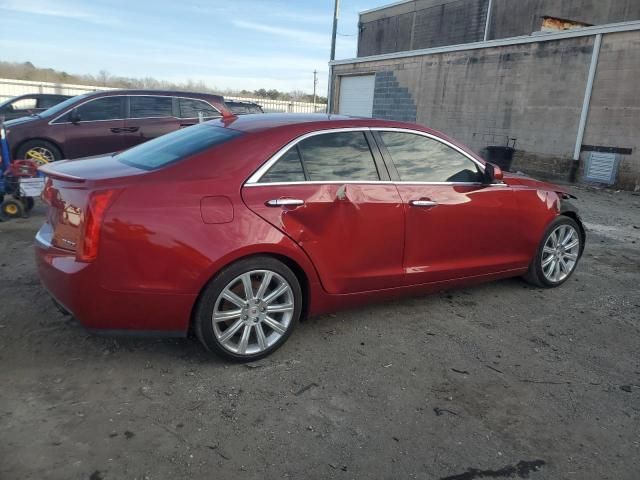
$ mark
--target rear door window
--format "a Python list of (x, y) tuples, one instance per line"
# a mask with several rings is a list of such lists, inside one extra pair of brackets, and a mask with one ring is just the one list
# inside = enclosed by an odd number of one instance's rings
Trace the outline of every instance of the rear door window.
[(329, 133), (313, 136), (302, 141), (298, 145), (304, 168), (310, 181), (379, 181), (379, 176), (374, 159), (364, 132), (360, 131), (344, 132)]
[(221, 116), (220, 112), (214, 108), (208, 103), (202, 100), (186, 98), (180, 98), (179, 100), (180, 114), (181, 118), (198, 118), (200, 111), (205, 118), (212, 118)]
[(105, 97), (90, 101), (78, 107), (77, 111), (81, 122), (90, 121), (118, 120), (124, 118), (124, 96), (115, 96), (113, 97)]
[(225, 128), (218, 127), (207, 124), (199, 124), (161, 136), (120, 153), (115, 158), (126, 164), (146, 170), (155, 170), (240, 136), (241, 132)]
[(129, 118), (160, 118), (173, 116), (173, 102), (172, 97), (166, 96), (130, 96), (130, 111)]
[(266, 174), (261, 177), (260, 183), (298, 182), (305, 182), (305, 175), (298, 151), (298, 149), (296, 145), (287, 152), (268, 170)]

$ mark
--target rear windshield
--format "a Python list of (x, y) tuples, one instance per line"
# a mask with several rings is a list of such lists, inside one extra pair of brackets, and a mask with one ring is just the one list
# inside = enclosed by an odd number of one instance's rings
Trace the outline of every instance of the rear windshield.
[(189, 156), (225, 142), (239, 136), (241, 132), (205, 124), (197, 124), (159, 137), (127, 150), (114, 157), (124, 163), (141, 169), (152, 170), (160, 168)]

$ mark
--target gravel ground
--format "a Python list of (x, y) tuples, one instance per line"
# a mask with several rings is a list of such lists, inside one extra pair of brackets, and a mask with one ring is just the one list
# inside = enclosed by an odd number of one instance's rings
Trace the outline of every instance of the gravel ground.
[(45, 210), (38, 205), (32, 217), (0, 224), (0, 479), (28, 479), (319, 478), (405, 478), (469, 480), (479, 478), (582, 479), (638, 479), (640, 465), (640, 197), (629, 193), (575, 189), (589, 235), (584, 257), (576, 275), (560, 289), (541, 291), (515, 279), (323, 316), (303, 323), (284, 347), (267, 359), (251, 365), (230, 364), (207, 355), (194, 339), (112, 339), (90, 336), (73, 320), (58, 313), (40, 287), (33, 262), (32, 240)]

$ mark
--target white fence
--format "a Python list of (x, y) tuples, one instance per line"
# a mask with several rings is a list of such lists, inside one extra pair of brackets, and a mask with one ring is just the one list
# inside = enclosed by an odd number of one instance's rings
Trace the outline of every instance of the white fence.
[[(102, 90), (110, 90), (111, 88), (106, 87), (83, 85), (17, 80), (0, 78), (0, 102), (12, 97), (25, 94), (36, 93), (53, 93), (65, 95), (77, 95), (93, 91)], [(226, 98), (233, 100), (241, 100), (254, 102), (261, 106), (266, 113), (288, 112), (301, 113), (326, 112), (326, 105), (282, 100), (276, 100), (261, 98), (255, 98), (233, 97), (227, 96)]]

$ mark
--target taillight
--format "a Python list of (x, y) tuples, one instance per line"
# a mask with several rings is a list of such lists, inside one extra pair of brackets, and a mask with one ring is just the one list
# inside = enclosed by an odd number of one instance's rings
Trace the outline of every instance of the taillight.
[(105, 190), (93, 192), (90, 196), (88, 205), (85, 213), (83, 225), (83, 233), (81, 236), (79, 246), (77, 250), (76, 256), (79, 261), (89, 262), (94, 260), (97, 257), (102, 223), (107, 210), (115, 198), (119, 190)]

